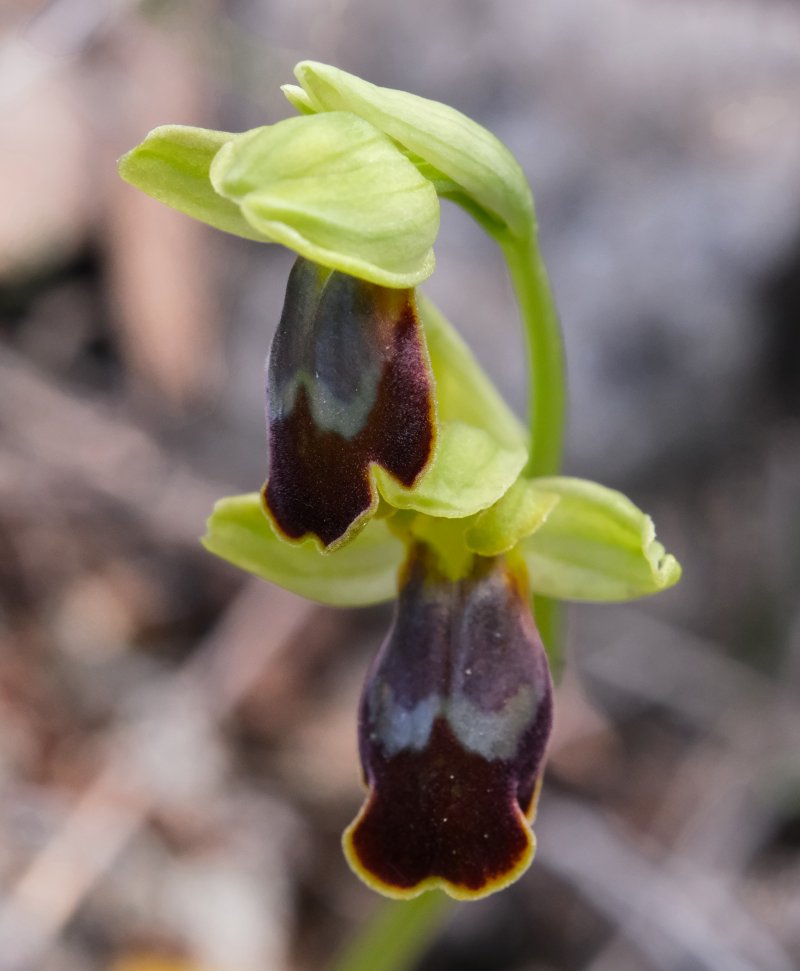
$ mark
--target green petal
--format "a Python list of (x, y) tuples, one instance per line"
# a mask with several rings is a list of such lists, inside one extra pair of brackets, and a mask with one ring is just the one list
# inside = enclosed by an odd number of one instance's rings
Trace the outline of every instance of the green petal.
[(321, 553), (313, 540), (298, 544), (289, 544), (277, 536), (262, 509), (259, 494), (253, 493), (221, 499), (216, 503), (202, 541), (206, 549), (236, 566), (309, 599), (337, 606), (356, 606), (372, 604), (392, 599), (397, 593), (397, 572), (405, 556), (405, 546), (389, 530), (385, 520), (373, 519), (350, 543), (333, 553)]
[(219, 150), (237, 136), (230, 133), (176, 125), (167, 125), (155, 129), (148, 134), (142, 143), (120, 158), (118, 165), (119, 174), (123, 179), (159, 201), (218, 229), (253, 240), (266, 241), (264, 235), (248, 223), (236, 204), (216, 193), (209, 179), (209, 172), (212, 161)]
[(524, 430), (480, 367), (465, 343), (431, 302), (419, 295), (418, 303), (435, 380), (439, 428), (438, 448), (432, 465), (412, 490), (405, 489), (381, 469), (376, 469), (375, 479), (382, 496), (395, 508), (416, 510), (432, 516), (458, 518), (470, 516), (492, 505), (511, 487), (527, 460)]
[(519, 478), (509, 490), (492, 506), (481, 513), (466, 532), (466, 543), (472, 551), (483, 556), (498, 556), (511, 550), (519, 541), (532, 534), (543, 525), (559, 500), (559, 495), (543, 491), (527, 478)]
[(281, 86), (281, 91), (293, 107), (302, 115), (316, 114), (317, 112), (309, 97), (301, 87), (291, 84), (286, 84)]
[(384, 499), (396, 508), (416, 510), (435, 517), (458, 518), (469, 516), (491, 505), (511, 487), (527, 461), (527, 452), (523, 444), (514, 449), (505, 448), (486, 430), (456, 421), (451, 421), (441, 424), (436, 455), (430, 469), (412, 490), (404, 489), (383, 469), (375, 467), (375, 480)]
[(680, 580), (681, 567), (656, 539), (653, 521), (621, 493), (585, 480), (563, 477), (532, 479), (532, 485), (543, 494), (557, 495), (559, 500), (542, 526), (520, 545), (520, 549), (527, 563), (533, 592), (554, 598), (597, 602), (630, 600), (669, 588)]
[(211, 182), (219, 194), (237, 203), (252, 228), (315, 262), (387, 287), (412, 287), (429, 276), (435, 267), (432, 246), (439, 227), (439, 203), (434, 188), (384, 134), (367, 122), (345, 111), (293, 118), (239, 135), (220, 150), (211, 167)]
[(458, 186), (472, 203), (506, 225), (514, 235), (524, 236), (529, 232), (533, 211), (531, 193), (523, 171), (511, 152), (489, 131), (451, 107), (402, 91), (379, 87), (331, 66), (304, 60), (295, 67), (295, 75), (308, 96), (308, 104), (320, 111), (348, 110), (365, 119), (410, 151), (432, 165)]

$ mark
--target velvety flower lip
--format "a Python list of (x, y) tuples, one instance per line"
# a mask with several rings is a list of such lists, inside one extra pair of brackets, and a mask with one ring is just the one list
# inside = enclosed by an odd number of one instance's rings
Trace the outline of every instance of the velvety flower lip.
[(535, 840), (528, 821), (533, 816), (552, 719), (552, 686), (544, 650), (530, 611), (524, 567), (505, 558), (475, 558), (468, 576), (453, 581), (442, 573), (431, 550), (418, 543), (412, 547), (406, 567), (394, 625), (369, 674), (362, 697), (359, 726), (360, 754), (369, 794), (361, 811), (344, 835), (344, 849), (351, 866), (370, 886), (389, 896), (408, 898), (438, 886), (456, 898), (473, 899), (498, 890), (517, 879), (534, 858)]
[(299, 258), (291, 271), (282, 317), (268, 358), (267, 381), (270, 467), (263, 493), (265, 509), (283, 536), (297, 541), (312, 533), (327, 549), (344, 542), (377, 506), (378, 498), (370, 466), (381, 466), (405, 488), (411, 488), (432, 461), (436, 440), (436, 422), (432, 375), (412, 289), (384, 288)]

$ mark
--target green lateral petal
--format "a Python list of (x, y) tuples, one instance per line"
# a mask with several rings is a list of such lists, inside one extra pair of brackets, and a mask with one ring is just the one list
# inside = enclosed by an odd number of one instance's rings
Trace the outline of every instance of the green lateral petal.
[(365, 121), (345, 111), (293, 118), (239, 135), (220, 150), (211, 167), (211, 182), (217, 192), (239, 205), (244, 216), (255, 230), (285, 245), (310, 260), (386, 287), (411, 287), (428, 277), (434, 269), (433, 245), (439, 226), (439, 202), (434, 188), (384, 134)]
[(218, 229), (253, 240), (270, 241), (245, 219), (237, 205), (216, 193), (209, 179), (210, 166), (217, 152), (237, 136), (225, 132), (175, 125), (167, 125), (155, 129), (148, 134), (142, 143), (120, 158), (118, 165), (119, 174), (123, 179), (159, 201)]
[(397, 574), (405, 556), (405, 545), (390, 532), (384, 519), (374, 519), (347, 545), (333, 553), (321, 553), (313, 540), (299, 544), (289, 544), (277, 536), (262, 509), (259, 494), (253, 493), (221, 499), (216, 503), (202, 541), (206, 549), (236, 566), (309, 599), (336, 606), (357, 606), (373, 604), (392, 599), (397, 593)]
[(365, 119), (452, 180), (478, 206), (507, 225), (515, 236), (524, 236), (528, 233), (533, 213), (531, 193), (523, 171), (511, 152), (490, 132), (463, 114), (444, 104), (401, 91), (377, 86), (331, 66), (304, 60), (295, 67), (295, 75), (308, 97), (308, 103), (319, 111), (349, 110)]
[(409, 490), (402, 487), (383, 469), (375, 467), (374, 475), (379, 490), (384, 499), (396, 508), (416, 510), (435, 517), (458, 518), (469, 516), (491, 505), (511, 487), (527, 461), (527, 452), (523, 444), (515, 448), (505, 448), (484, 429), (451, 420), (440, 425), (438, 448), (432, 465), (413, 489)]
[(317, 110), (312, 103), (309, 97), (303, 89), (297, 85), (289, 84), (281, 85), (281, 91), (293, 107), (302, 115), (316, 114)]
[(511, 550), (521, 540), (529, 536), (543, 525), (559, 500), (559, 495), (540, 490), (536, 484), (522, 476), (511, 487), (495, 504), (478, 515), (466, 533), (466, 543), (470, 550), (483, 556), (498, 556)]
[(558, 599), (599, 602), (631, 600), (666, 589), (677, 583), (681, 575), (680, 565), (655, 538), (653, 521), (621, 493), (586, 480), (563, 477), (533, 479), (531, 484), (543, 493), (558, 496), (559, 500), (542, 526), (519, 546), (527, 563), (533, 592)]
[(524, 429), (489, 380), (462, 339), (430, 301), (418, 294), (418, 303), (435, 380), (439, 428), (439, 443), (432, 465), (412, 490), (404, 489), (382, 469), (375, 469), (375, 480), (384, 499), (397, 508), (416, 510), (435, 517), (458, 518), (470, 516), (492, 505), (511, 487), (527, 460)]

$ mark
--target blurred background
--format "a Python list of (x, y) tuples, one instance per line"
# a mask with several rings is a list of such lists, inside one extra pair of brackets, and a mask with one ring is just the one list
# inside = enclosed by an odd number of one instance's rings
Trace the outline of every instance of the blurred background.
[[(117, 180), (114, 161), (155, 125), (171, 121), (239, 131), (291, 115), (278, 89), (301, 57), (327, 61), (375, 81), (452, 103), (493, 130), (518, 154), (535, 191), (545, 252), (563, 320), (572, 387), (567, 471), (623, 489), (655, 518), (662, 541), (684, 564), (684, 581), (672, 592), (635, 605), (571, 608), (557, 725), (537, 826), (539, 853), (530, 873), (507, 893), (455, 908), (416, 971), (790, 971), (800, 966), (800, 9), (792, 0), (411, 0), (393, 5), (361, 0), (7, 0), (0, 16), (0, 971), (318, 971), (380, 904), (349, 872), (338, 836), (361, 802), (354, 717), (362, 676), (390, 621), (391, 607), (346, 612), (319, 607), (238, 573), (204, 552), (197, 541), (216, 497), (259, 487), (265, 474), (262, 362), (280, 312), (290, 253), (218, 234), (162, 207)], [(442, 304), (518, 412), (525, 406), (525, 377), (514, 304), (499, 254), (461, 212), (447, 206), (428, 292)]]

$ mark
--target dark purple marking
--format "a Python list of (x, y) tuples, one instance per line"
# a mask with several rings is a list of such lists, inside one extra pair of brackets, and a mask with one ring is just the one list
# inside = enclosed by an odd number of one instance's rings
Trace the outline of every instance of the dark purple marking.
[(281, 323), (271, 351), (269, 366), (269, 424), (270, 472), (263, 491), (264, 502), (281, 532), (294, 541), (314, 533), (326, 547), (335, 543), (376, 503), (369, 467), (374, 461), (409, 488), (427, 467), (433, 455), (436, 428), (431, 374), (412, 290), (391, 290), (334, 272), (325, 277), (318, 268), (301, 259), (292, 271)]
[(345, 837), (353, 867), (377, 884), (403, 894), (432, 879), (454, 886), (462, 896), (479, 896), (514, 878), (528, 864), (532, 839), (525, 816), (530, 815), (552, 725), (552, 687), (544, 649), (531, 615), (525, 581), (502, 559), (475, 558), (471, 575), (455, 583), (440, 574), (432, 553), (418, 545), (410, 555), (392, 629), (369, 673), (361, 701), (359, 738), (362, 767), (370, 792), (364, 809)]
[(350, 836), (351, 847), (360, 866), (383, 885), (409, 891), (433, 876), (477, 895), (520, 867), (529, 851), (531, 838), (516, 801), (516, 779), (504, 761), (488, 761), (462, 747), (447, 722), (441, 717), (435, 721), (428, 745), (421, 751), (404, 750), (389, 760), (377, 754), (372, 763), (373, 786), (366, 807)]

